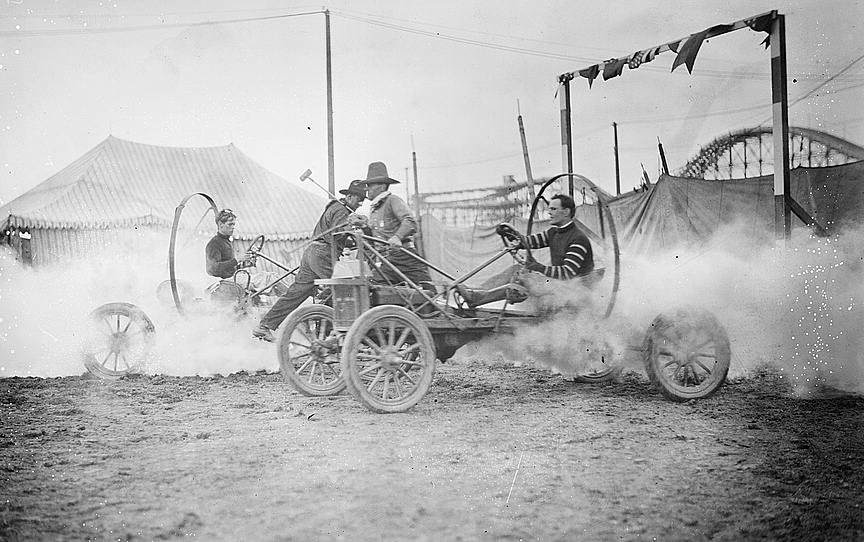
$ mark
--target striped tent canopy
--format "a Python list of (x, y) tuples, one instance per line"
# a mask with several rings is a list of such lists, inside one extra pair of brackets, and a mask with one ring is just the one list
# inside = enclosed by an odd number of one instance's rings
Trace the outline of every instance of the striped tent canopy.
[(143, 144), (110, 136), (74, 162), (21, 196), (0, 207), (0, 223), (7, 229), (104, 229), (149, 226), (170, 226), (176, 207), (185, 196), (197, 192), (209, 194), (219, 206), (232, 208), (241, 219), (242, 231), (237, 232), (240, 238), (252, 238), (263, 233), (268, 239), (290, 241), (308, 238), (325, 203), (325, 199), (283, 179), (256, 163), (233, 145), (197, 148), (168, 147)]

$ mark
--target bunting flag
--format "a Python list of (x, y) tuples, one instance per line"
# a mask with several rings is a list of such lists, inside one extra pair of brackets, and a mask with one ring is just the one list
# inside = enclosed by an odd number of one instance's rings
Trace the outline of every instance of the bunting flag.
[(611, 78), (619, 76), (622, 74), (623, 68), (627, 63), (627, 57), (623, 57), (623, 58), (607, 60), (604, 64), (603, 71), (603, 79), (607, 80)]
[(680, 42), (682, 40), (677, 40), (679, 41), (671, 42), (667, 44), (668, 48), (674, 52), (678, 53)]
[(628, 61), (628, 68), (632, 70), (638, 68), (643, 62), (643, 56), (644, 56), (642, 51), (637, 51), (639, 52), (634, 53), (630, 57)]
[(770, 41), (771, 27), (774, 20), (774, 13), (767, 13), (767, 14), (743, 21), (751, 29), (758, 32), (765, 32), (768, 34), (761, 43), (767, 49), (770, 45)]
[(588, 68), (578, 71), (579, 75), (583, 77), (588, 79), (589, 84), (589, 88), (591, 88), (593, 81), (599, 74), (599, 66), (595, 64), (595, 65), (591, 66)]
[(673, 71), (682, 64), (686, 64), (689, 73), (692, 73), (693, 64), (700, 48), (708, 32), (706, 29), (702, 31), (691, 35), (676, 52), (678, 53), (671, 69)]
[(722, 34), (731, 30), (734, 25), (725, 24), (720, 25), (716, 25), (700, 32), (691, 35), (677, 51), (678, 54), (673, 64), (671, 71), (673, 71), (682, 64), (685, 64), (689, 73), (692, 73), (693, 66), (695, 62), (695, 59), (704, 40), (711, 37)]
[(651, 62), (659, 53), (662, 46), (658, 46), (644, 51), (643, 50), (644, 58), (643, 62)]

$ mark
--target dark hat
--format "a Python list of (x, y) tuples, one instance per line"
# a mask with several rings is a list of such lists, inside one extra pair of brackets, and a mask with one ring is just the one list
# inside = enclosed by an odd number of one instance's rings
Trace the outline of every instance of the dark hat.
[(361, 180), (354, 180), (350, 183), (348, 188), (339, 190), (339, 193), (345, 195), (354, 195), (359, 197), (364, 200), (366, 195), (365, 188), (365, 181)]
[(399, 184), (399, 181), (396, 180), (389, 177), (386, 166), (383, 162), (373, 162), (369, 164), (367, 176), (365, 184), (383, 183), (388, 185), (393, 184)]

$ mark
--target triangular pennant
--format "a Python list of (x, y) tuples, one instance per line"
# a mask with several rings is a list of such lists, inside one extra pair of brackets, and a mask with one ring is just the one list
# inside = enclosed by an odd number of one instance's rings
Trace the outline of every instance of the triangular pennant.
[(623, 70), (624, 65), (627, 64), (627, 57), (607, 60), (604, 64), (603, 71), (603, 79), (607, 80), (614, 77), (620, 76)]
[(677, 41), (668, 43), (667, 45), (670, 50), (677, 53), (679, 48), (680, 40)]
[(595, 64), (595, 65), (591, 66), (588, 68), (578, 71), (579, 75), (583, 77), (588, 79), (589, 84), (589, 88), (591, 88), (593, 81), (599, 74), (599, 66)]
[(708, 31), (704, 30), (698, 33), (692, 34), (681, 47), (672, 66), (671, 71), (673, 71), (682, 64), (686, 65), (688, 72), (692, 73), (692, 70), (695, 59)]
[(773, 12), (754, 18), (745, 20), (744, 23), (753, 30), (759, 32), (765, 32), (770, 33), (772, 24), (774, 19), (774, 14)]

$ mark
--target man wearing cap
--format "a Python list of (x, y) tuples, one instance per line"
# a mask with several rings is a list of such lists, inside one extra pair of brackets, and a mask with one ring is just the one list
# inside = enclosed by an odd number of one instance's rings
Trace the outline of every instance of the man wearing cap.
[[(372, 235), (387, 241), (390, 247), (385, 256), (387, 260), (395, 266), (415, 284), (429, 283), (431, 279), (426, 265), (412, 257), (408, 252), (417, 254), (413, 242), (413, 236), (417, 230), (416, 222), (410, 209), (402, 199), (390, 193), (389, 186), (400, 182), (389, 177), (385, 164), (381, 162), (374, 162), (369, 165), (366, 180), (366, 196), (370, 199), (371, 211), (367, 223)], [(377, 278), (394, 284), (403, 282), (402, 278), (385, 264), (377, 270)]]
[[(341, 253), (349, 237), (333, 234), (340, 231), (339, 226), (346, 226), (349, 215), (358, 208), (365, 198), (365, 188), (362, 180), (353, 180), (348, 187), (338, 192), (346, 197), (337, 200), (331, 200), (326, 206), (313, 232), (313, 241), (304, 252), (294, 282), (261, 319), (258, 326), (252, 331), (253, 337), (271, 342), (275, 341), (274, 331), (280, 326), (287, 316), (315, 292), (314, 280), (331, 278), (333, 265), (330, 248), (335, 246), (337, 255)], [(323, 233), (335, 228), (334, 232)]]

